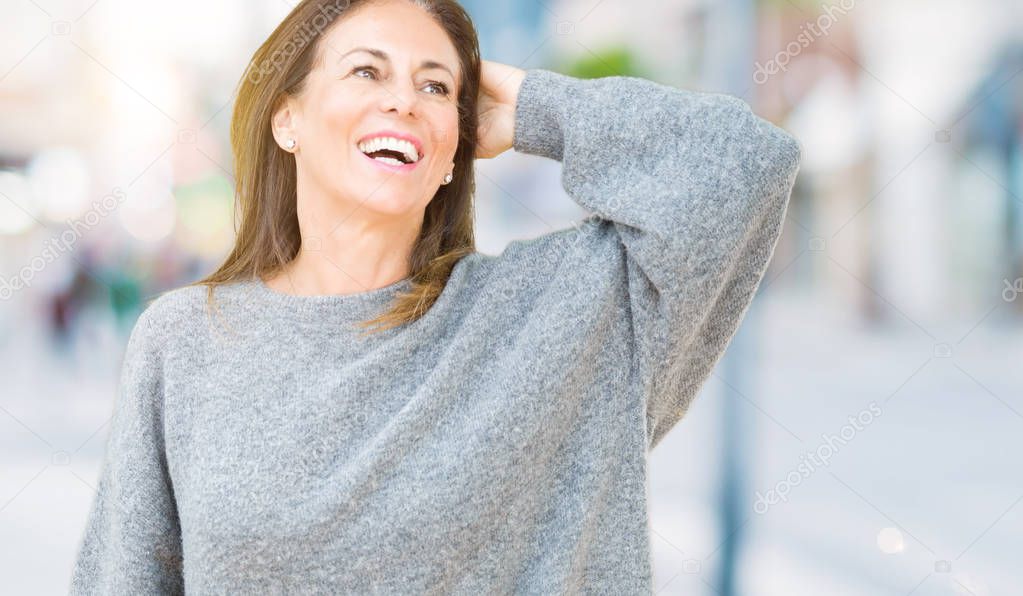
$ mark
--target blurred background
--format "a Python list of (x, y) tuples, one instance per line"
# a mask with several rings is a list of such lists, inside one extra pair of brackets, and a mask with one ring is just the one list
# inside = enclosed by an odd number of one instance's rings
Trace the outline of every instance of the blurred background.
[[(995, 595), (1023, 593), (1023, 200), (1023, 5), (1016, 0), (563, 0), (472, 0), (463, 2), (477, 23), (485, 59), (586, 77), (630, 74), (693, 90), (733, 93), (802, 141), (803, 163), (774, 259), (743, 325), (686, 417), (650, 455), (651, 540), (657, 594)], [(234, 89), (254, 51), (293, 5), (287, 0), (140, 2), (121, 0), (5, 0), (0, 7), (0, 576), (9, 594), (65, 594), (99, 470), (127, 335), (148, 298), (211, 273), (232, 244), (233, 183), (228, 132)], [(477, 164), (479, 251), (496, 254), (511, 240), (553, 232), (586, 214), (561, 191), (557, 162), (511, 152)]]

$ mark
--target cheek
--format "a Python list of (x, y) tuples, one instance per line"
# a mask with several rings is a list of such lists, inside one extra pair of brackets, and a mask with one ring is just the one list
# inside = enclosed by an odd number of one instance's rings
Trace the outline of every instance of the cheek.
[(437, 149), (436, 154), (443, 157), (439, 160), (442, 166), (446, 167), (453, 158), (458, 146), (459, 138), (459, 124), (457, 111), (453, 110), (447, 110), (437, 115), (433, 120), (433, 142)]
[(317, 136), (328, 137), (328, 141), (342, 145), (350, 141), (351, 133), (356, 127), (360, 117), (357, 107), (357, 102), (353, 102), (350, 96), (346, 99), (338, 96), (327, 96), (318, 104), (308, 124), (313, 128), (313, 134)]

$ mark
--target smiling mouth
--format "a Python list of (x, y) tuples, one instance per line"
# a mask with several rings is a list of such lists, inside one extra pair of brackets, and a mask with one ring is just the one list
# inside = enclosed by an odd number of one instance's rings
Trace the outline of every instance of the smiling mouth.
[(416, 162), (410, 162), (403, 152), (386, 149), (382, 149), (368, 153), (363, 153), (368, 157), (380, 162), (399, 166)]
[(356, 143), (356, 149), (371, 159), (386, 164), (399, 166), (415, 164), (422, 160), (425, 155), (422, 151), (421, 145), (417, 142), (403, 137), (382, 134), (379, 136)]
[(410, 172), (418, 168), (419, 163), (423, 161), (422, 158), (414, 162), (409, 162), (401, 156), (395, 155), (396, 152), (384, 150), (367, 153), (360, 150), (358, 152), (368, 160), (374, 163), (376, 167), (396, 173)]

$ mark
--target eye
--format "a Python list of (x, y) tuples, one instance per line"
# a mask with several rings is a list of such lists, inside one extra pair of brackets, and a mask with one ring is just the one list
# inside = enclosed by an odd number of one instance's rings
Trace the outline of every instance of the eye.
[[(360, 71), (365, 71), (370, 72), (377, 73), (377, 69), (374, 67), (366, 65), (360, 66), (354, 68), (351, 72), (354, 74), (358, 73)], [(356, 77), (359, 78), (367, 78), (365, 77)], [(375, 73), (374, 76), (375, 79)]]
[(439, 91), (433, 94), (445, 96), (449, 95), (449, 91), (448, 87), (444, 83), (436, 82), (429, 82), (428, 87), (434, 87), (439, 88)]

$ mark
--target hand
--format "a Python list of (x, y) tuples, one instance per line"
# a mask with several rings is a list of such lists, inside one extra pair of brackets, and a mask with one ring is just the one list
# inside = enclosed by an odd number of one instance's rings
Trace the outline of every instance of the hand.
[(517, 95), (526, 71), (512, 66), (482, 59), (480, 87), (478, 98), (478, 139), (475, 157), (479, 159), (493, 158), (511, 148), (513, 144), (515, 110)]

